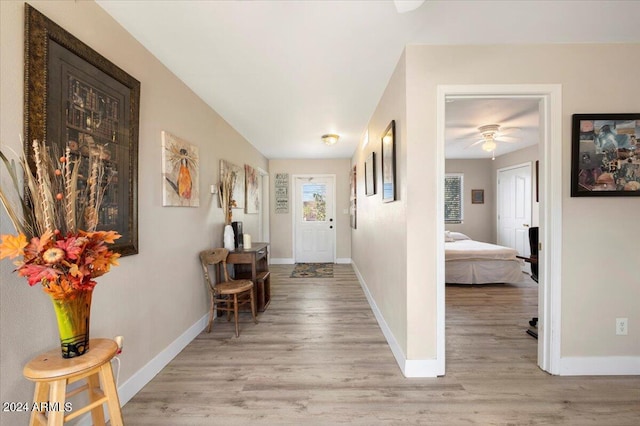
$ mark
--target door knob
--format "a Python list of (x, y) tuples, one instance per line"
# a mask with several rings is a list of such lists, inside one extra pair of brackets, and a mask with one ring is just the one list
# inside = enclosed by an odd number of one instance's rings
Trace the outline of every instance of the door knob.
[(331, 222), (334, 220), (331, 218), (328, 220)]
[(330, 226), (330, 229), (333, 229), (333, 226)]

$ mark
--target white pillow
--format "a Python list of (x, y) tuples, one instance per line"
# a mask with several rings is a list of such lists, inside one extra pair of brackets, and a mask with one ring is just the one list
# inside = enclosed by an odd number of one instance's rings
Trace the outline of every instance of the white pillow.
[(451, 235), (450, 231), (445, 231), (445, 242), (453, 242), (455, 241), (453, 237)]
[(470, 240), (471, 238), (464, 234), (459, 232), (451, 232), (453, 231), (449, 232), (450, 237), (453, 238), (454, 241), (463, 240)]

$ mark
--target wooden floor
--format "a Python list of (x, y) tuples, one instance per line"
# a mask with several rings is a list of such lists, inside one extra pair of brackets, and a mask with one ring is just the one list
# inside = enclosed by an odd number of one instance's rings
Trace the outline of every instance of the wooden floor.
[(402, 375), (380, 330), (350, 265), (336, 265), (334, 279), (289, 278), (293, 266), (275, 264), (272, 269), (272, 302), (267, 311), (259, 315), (259, 324), (253, 324), (248, 313), (241, 315), (240, 338), (234, 338), (233, 322), (216, 322), (210, 334), (202, 333), (122, 409), (126, 425), (340, 425), (558, 425), (640, 425), (640, 377), (557, 377), (546, 374), (535, 365), (537, 341), (525, 334), (527, 322), (536, 311), (537, 291), (535, 284), (447, 287), (447, 368), (445, 377), (429, 379), (407, 379)]

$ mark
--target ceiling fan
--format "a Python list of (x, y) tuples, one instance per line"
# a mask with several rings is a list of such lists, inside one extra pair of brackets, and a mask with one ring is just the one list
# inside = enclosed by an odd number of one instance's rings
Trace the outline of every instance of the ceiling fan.
[(471, 144), (466, 148), (470, 148), (482, 144), (481, 149), (487, 152), (494, 152), (497, 147), (497, 142), (512, 143), (515, 141), (507, 139), (512, 138), (506, 134), (520, 129), (514, 127), (510, 128), (502, 128), (497, 124), (488, 124), (479, 127), (478, 130), (483, 138)]

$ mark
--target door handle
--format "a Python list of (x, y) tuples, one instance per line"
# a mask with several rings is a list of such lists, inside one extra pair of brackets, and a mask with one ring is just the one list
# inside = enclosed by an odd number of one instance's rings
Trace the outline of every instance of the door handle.
[(330, 229), (333, 229), (333, 226), (330, 226)]

